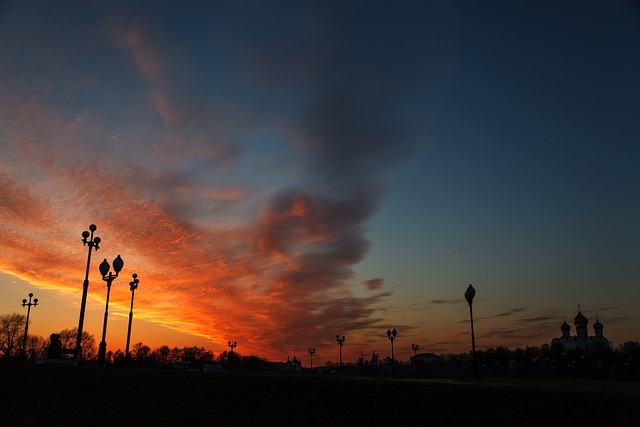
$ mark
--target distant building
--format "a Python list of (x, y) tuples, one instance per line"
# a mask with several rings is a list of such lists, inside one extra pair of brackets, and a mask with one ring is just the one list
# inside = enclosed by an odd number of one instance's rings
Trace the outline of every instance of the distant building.
[(294, 354), (294, 356), (293, 360), (291, 360), (288, 355), (287, 361), (284, 365), (284, 368), (285, 372), (301, 372), (302, 370), (302, 366), (301, 361), (297, 359)]
[(438, 363), (442, 361), (442, 358), (433, 353), (420, 353), (418, 354), (410, 357), (410, 363), (413, 364), (417, 361), (418, 364), (431, 364)]
[(571, 336), (571, 327), (565, 320), (560, 327), (563, 336), (551, 339), (551, 348), (555, 350), (559, 350), (566, 355), (581, 353), (586, 357), (592, 359), (601, 359), (604, 353), (611, 350), (611, 343), (603, 334), (604, 325), (596, 318), (596, 322), (593, 324), (594, 336), (588, 336), (588, 319), (579, 310), (574, 319), (574, 323), (576, 330), (576, 335)]

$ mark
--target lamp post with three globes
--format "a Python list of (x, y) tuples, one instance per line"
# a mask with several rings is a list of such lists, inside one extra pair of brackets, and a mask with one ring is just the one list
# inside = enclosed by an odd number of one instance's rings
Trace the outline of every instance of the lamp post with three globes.
[(392, 357), (391, 355), (392, 363), (392, 378), (395, 378), (395, 363), (394, 350), (394, 346), (393, 344), (395, 339), (397, 335), (397, 331), (395, 328), (392, 330), (388, 329), (386, 334), (388, 338), (391, 342), (391, 351)]
[(308, 352), (310, 355), (310, 368), (313, 373), (313, 356), (316, 352), (316, 349), (314, 348), (308, 348)]
[(129, 317), (127, 337), (126, 343), (124, 363), (127, 367), (129, 359), (129, 349), (131, 332), (133, 313), (134, 297), (135, 291), (138, 287), (139, 281), (137, 274), (132, 274), (133, 281), (130, 282), (131, 299), (131, 303)]
[(88, 278), (91, 258), (92, 248), (96, 251), (99, 249), (99, 245), (101, 241), (100, 237), (94, 236), (94, 232), (98, 229), (94, 223), (89, 226), (89, 231), (82, 231), (82, 241), (84, 246), (88, 246), (88, 255), (86, 267), (85, 278), (83, 284), (83, 291), (80, 310), (79, 322), (77, 330), (77, 337), (75, 351), (76, 349), (76, 358), (81, 359), (82, 348), (81, 341), (82, 343), (83, 327), (85, 314), (86, 304), (89, 282)]
[(23, 340), (22, 353), (21, 357), (23, 362), (26, 357), (26, 344), (28, 328), (29, 324), (30, 310), (32, 306), (38, 306), (38, 299), (36, 298), (32, 301), (33, 293), (28, 293), (29, 300), (25, 299), (22, 300), (22, 307), (28, 306), (24, 335)]
[(230, 371), (232, 371), (233, 363), (234, 349), (237, 345), (237, 342), (235, 341), (228, 341), (228, 346), (230, 349), (229, 355)]
[(336, 335), (336, 341), (340, 348), (339, 357), (340, 364), (339, 367), (339, 371), (341, 375), (342, 373), (342, 348), (344, 344), (346, 338), (343, 334), (341, 337), (338, 333), (338, 335)]

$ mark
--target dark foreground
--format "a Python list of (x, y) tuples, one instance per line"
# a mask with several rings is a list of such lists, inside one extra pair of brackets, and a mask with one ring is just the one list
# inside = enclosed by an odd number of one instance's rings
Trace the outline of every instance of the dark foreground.
[(103, 426), (137, 425), (142, 426), (190, 426), (231, 424), (239, 426), (443, 426), (469, 425), (517, 426), (640, 426), (640, 383), (630, 383), (529, 380), (504, 382), (492, 380), (435, 382), (379, 380), (333, 376), (217, 373), (113, 368), (20, 365), (0, 365), (0, 425), (5, 426)]

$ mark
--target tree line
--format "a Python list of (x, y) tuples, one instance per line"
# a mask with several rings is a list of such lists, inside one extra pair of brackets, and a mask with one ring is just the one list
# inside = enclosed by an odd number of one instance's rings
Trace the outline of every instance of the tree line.
[[(202, 347), (195, 346), (178, 348), (164, 345), (153, 350), (148, 346), (140, 342), (133, 345), (129, 355), (128, 365), (146, 368), (172, 368), (172, 361), (190, 361), (190, 367), (200, 369), (209, 364), (215, 364), (220, 365), (222, 369), (231, 369), (241, 371), (262, 371), (269, 370), (271, 366), (267, 360), (254, 356), (245, 356), (232, 352), (222, 351), (217, 357), (210, 351)], [(0, 315), (0, 358), (6, 361), (19, 360), (22, 356), (24, 333), (26, 322), (26, 316), (16, 313)], [(41, 355), (50, 342), (50, 338), (28, 334), (25, 347), (25, 361), (32, 361)], [(83, 330), (82, 341), (82, 360), (91, 362), (96, 360), (97, 354), (96, 340), (92, 334)], [(63, 348), (75, 348), (77, 336), (77, 328), (72, 328), (51, 332), (58, 334)], [(125, 366), (125, 353), (120, 349), (115, 351), (107, 351), (105, 358), (105, 364), (109, 366)]]
[[(26, 360), (34, 360), (37, 356), (41, 355), (45, 347), (49, 345), (51, 339), (36, 335), (28, 335), (25, 344), (24, 339), (24, 332), (26, 324), (26, 316), (16, 313), (0, 315), (0, 357), (6, 360), (11, 360), (22, 356), (23, 346), (24, 346)], [(81, 345), (83, 359), (91, 360), (96, 358), (96, 344), (94, 336), (83, 330)], [(77, 340), (77, 328), (52, 332), (58, 334), (63, 348), (74, 348)]]
[[(628, 341), (613, 349), (603, 348), (589, 354), (580, 349), (565, 352), (561, 347), (548, 345), (511, 349), (504, 347), (489, 348), (477, 351), (476, 355), (483, 376), (492, 377), (595, 377), (605, 379), (623, 379), (640, 380), (640, 342)], [(223, 351), (217, 355), (202, 347), (170, 347), (166, 345), (153, 349), (139, 341), (132, 346), (127, 362), (123, 350), (108, 351), (104, 363), (109, 366), (133, 366), (143, 368), (171, 368), (174, 361), (188, 361), (191, 368), (201, 369), (206, 365), (219, 365), (224, 370), (260, 372), (277, 370), (285, 364), (271, 362), (257, 356), (244, 356), (235, 352)], [(471, 360), (471, 353), (439, 355), (423, 353), (411, 358), (409, 362), (395, 361), (399, 375), (407, 377), (467, 377)], [(0, 315), (0, 358), (7, 361), (21, 358), (26, 318), (23, 314), (12, 313)], [(392, 360), (388, 358), (369, 360), (363, 355), (354, 362), (344, 362), (343, 367), (346, 373), (360, 375), (389, 376)], [(49, 338), (29, 334), (26, 341), (25, 359), (32, 362), (49, 344)], [(96, 359), (97, 351), (95, 337), (84, 330), (82, 340), (83, 361), (92, 361)], [(77, 327), (54, 332), (59, 334), (64, 348), (74, 348), (77, 335)], [(337, 370), (338, 363), (330, 361), (318, 369), (329, 372)]]

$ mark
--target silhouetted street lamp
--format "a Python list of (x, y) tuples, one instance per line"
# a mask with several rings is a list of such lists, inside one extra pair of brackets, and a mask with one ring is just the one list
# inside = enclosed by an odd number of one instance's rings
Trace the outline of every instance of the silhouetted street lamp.
[(339, 369), (340, 374), (342, 374), (342, 347), (344, 343), (346, 338), (344, 335), (340, 336), (341, 335), (336, 335), (336, 341), (340, 348), (339, 358), (340, 362)]
[(419, 345), (417, 344), (411, 344), (412, 349), (414, 352), (414, 365), (415, 375), (417, 379), (417, 352), (419, 349)]
[(82, 337), (87, 295), (89, 283), (88, 279), (92, 249), (98, 250), (101, 240), (98, 236), (94, 237), (93, 234), (97, 228), (93, 223), (89, 227), (90, 232), (86, 230), (82, 232), (83, 242), (84, 246), (88, 245), (88, 254), (85, 277), (83, 284), (83, 291), (81, 304), (79, 321), (77, 339), (75, 348), (77, 353), (76, 357), (80, 358), (82, 354), (81, 347)]
[(375, 353), (375, 350), (372, 350), (372, 356), (371, 361), (374, 366), (375, 370), (375, 374), (377, 378), (378, 375), (378, 368), (379, 362), (378, 364), (379, 358), (379, 353)]
[(472, 344), (472, 353), (473, 375), (474, 379), (477, 379), (479, 377), (478, 366), (475, 351), (475, 340), (473, 318), (472, 306), (476, 291), (470, 283), (467, 289), (464, 294), (465, 298), (468, 303), (470, 311), (471, 330)]
[(229, 353), (230, 371), (232, 371), (233, 361), (234, 348), (237, 346), (237, 342), (235, 341), (228, 341), (228, 347), (231, 349)]
[(313, 355), (315, 354), (316, 350), (315, 348), (308, 348), (308, 352), (310, 355), (310, 366), (311, 372), (313, 369)]
[(126, 343), (125, 356), (124, 363), (127, 367), (129, 359), (129, 350), (131, 331), (133, 314), (134, 296), (135, 291), (138, 287), (139, 282), (137, 274), (134, 273), (132, 276), (134, 280), (130, 282), (131, 299), (131, 303), (129, 317), (127, 337)]
[(110, 272), (110, 265), (105, 258), (101, 264), (100, 263), (99, 270), (102, 276), (102, 280), (106, 282), (107, 288), (106, 304), (104, 316), (102, 335), (102, 339), (99, 345), (98, 356), (98, 360), (97, 362), (98, 366), (104, 366), (106, 353), (106, 341), (105, 343), (108, 315), (108, 309), (111, 284), (117, 278), (119, 273), (123, 269), (124, 262), (119, 254), (113, 261), (113, 266), (115, 273)]
[(387, 331), (387, 335), (389, 339), (391, 342), (392, 362), (392, 378), (395, 378), (395, 364), (394, 351), (394, 347), (393, 343), (397, 335), (397, 332), (395, 328), (392, 331), (388, 329)]
[(25, 299), (22, 300), (22, 307), (28, 306), (25, 328), (22, 350), (22, 361), (24, 361), (26, 356), (26, 345), (27, 335), (29, 323), (29, 319), (31, 306), (38, 306), (38, 299), (36, 298), (32, 301), (33, 293), (28, 293), (29, 300)]

